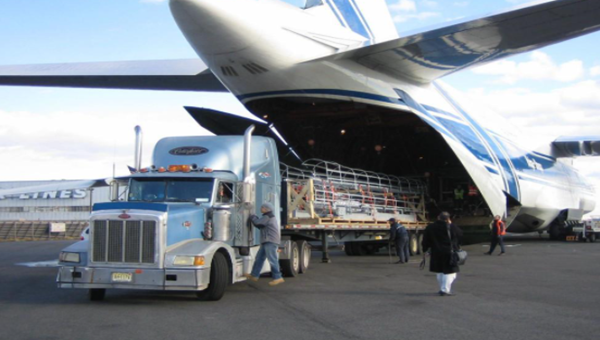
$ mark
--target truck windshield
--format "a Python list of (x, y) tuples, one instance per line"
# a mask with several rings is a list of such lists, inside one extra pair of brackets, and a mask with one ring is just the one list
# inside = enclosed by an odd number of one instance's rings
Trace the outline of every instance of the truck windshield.
[(210, 202), (212, 195), (214, 179), (184, 179), (172, 178), (168, 179), (162, 178), (137, 178), (130, 181), (128, 200), (135, 202), (143, 201), (144, 202), (194, 202), (198, 199), (205, 199)]

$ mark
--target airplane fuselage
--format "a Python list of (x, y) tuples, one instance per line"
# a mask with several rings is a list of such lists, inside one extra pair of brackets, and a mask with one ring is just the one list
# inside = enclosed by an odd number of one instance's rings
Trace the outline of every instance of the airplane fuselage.
[(217, 78), (252, 112), (260, 116), (270, 113), (270, 104), (285, 99), (297, 101), (332, 101), (357, 103), (394, 110), (399, 114), (414, 114), (438, 133), (458, 158), (485, 200), (492, 214), (506, 216), (509, 223), (509, 231), (526, 232), (546, 228), (562, 211), (571, 210), (583, 213), (594, 210), (594, 189), (569, 165), (549, 153), (536, 152), (511, 139), (504, 126), (495, 125), (490, 113), (467, 109), (454, 98), (452, 89), (440, 82), (424, 83), (395, 75), (346, 59), (318, 59), (374, 42), (293, 6), (277, 1), (247, 1), (171, 0), (170, 5), (174, 18), (192, 47)]

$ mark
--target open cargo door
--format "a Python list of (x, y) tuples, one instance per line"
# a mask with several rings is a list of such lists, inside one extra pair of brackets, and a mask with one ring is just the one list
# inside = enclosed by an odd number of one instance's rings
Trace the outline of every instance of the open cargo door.
[(192, 117), (200, 126), (217, 135), (243, 135), (248, 126), (254, 124), (256, 127), (254, 134), (273, 138), (276, 142), (280, 161), (287, 163), (298, 163), (303, 161), (280, 134), (272, 123), (253, 119), (230, 113), (204, 108), (192, 107), (186, 106), (185, 108)]

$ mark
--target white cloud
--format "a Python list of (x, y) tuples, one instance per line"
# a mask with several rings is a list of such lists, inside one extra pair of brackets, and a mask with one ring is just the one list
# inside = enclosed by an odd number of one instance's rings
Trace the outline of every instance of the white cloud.
[(585, 72), (582, 61), (578, 60), (574, 60), (558, 65), (552, 61), (549, 55), (539, 51), (535, 51), (530, 55), (531, 61), (518, 62), (507, 60), (503, 60), (478, 67), (472, 70), (475, 74), (501, 76), (494, 82), (506, 84), (514, 84), (521, 80), (527, 79), (532, 80), (550, 80), (562, 82), (570, 82), (578, 80), (584, 76)]
[(403, 14), (397, 15), (393, 17), (393, 21), (397, 23), (400, 23), (415, 19), (419, 20), (423, 20), (431, 18), (440, 16), (441, 14), (437, 12), (420, 12), (422, 13), (408, 14)]
[(569, 86), (545, 92), (519, 88), (499, 91), (487, 91), (479, 88), (468, 90), (469, 95), (506, 118), (515, 125), (530, 133), (532, 138), (539, 136), (540, 142), (550, 141), (561, 135), (597, 135), (600, 124), (600, 83), (595, 81), (584, 81)]
[(417, 8), (416, 9), (416, 4), (414, 0), (400, 0), (395, 4), (390, 4), (389, 6), (389, 10), (393, 12), (397, 11), (404, 12), (416, 12)]
[(160, 3), (168, 1), (169, 0), (140, 0), (141, 3)]
[[(397, 3), (388, 5), (393, 17), (393, 22), (400, 23), (415, 19), (420, 20), (424, 20), (436, 17), (441, 16), (441, 13), (429, 11), (421, 12), (418, 11), (417, 4), (414, 0), (399, 0)], [(419, 5), (430, 8), (435, 8), (439, 5), (436, 1), (429, 1), (426, 0), (419, 2)]]
[(183, 114), (175, 114), (165, 120), (164, 113), (141, 110), (137, 112), (116, 112), (88, 113), (84, 118), (79, 112), (64, 111), (41, 114), (26, 112), (12, 112), (0, 111), (0, 117), (3, 127), (0, 131), (0, 154), (13, 165), (2, 169), (2, 179), (36, 180), (45, 178), (64, 179), (97, 178), (112, 176), (112, 163), (116, 164), (117, 175), (126, 175), (126, 166), (133, 164), (134, 136), (133, 127), (140, 123), (144, 129), (144, 165), (150, 165), (151, 151), (157, 141), (165, 135), (196, 135), (202, 130), (196, 125), (190, 124), (190, 118)]
[(592, 77), (599, 76), (600, 74), (600, 66), (595, 66), (590, 69), (590, 74)]
[(460, 2), (455, 2), (454, 1), (453, 6), (458, 7), (466, 7), (470, 4), (469, 3), (468, 1), (462, 1)]
[(438, 7), (438, 3), (435, 1), (422, 0), (421, 2), (425, 7), (432, 8), (436, 8)]

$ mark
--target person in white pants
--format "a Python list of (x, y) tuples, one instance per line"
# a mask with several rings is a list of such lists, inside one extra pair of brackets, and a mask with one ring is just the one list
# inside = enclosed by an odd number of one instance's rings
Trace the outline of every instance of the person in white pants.
[(422, 242), (422, 248), (424, 255), (430, 251), (430, 272), (436, 272), (439, 285), (439, 290), (438, 294), (441, 296), (449, 296), (453, 295), (451, 287), (456, 278), (459, 271), (458, 265), (452, 261), (452, 250), (458, 248), (459, 241), (462, 236), (462, 231), (451, 222), (450, 215), (446, 212), (442, 212), (438, 217), (437, 221), (427, 226), (425, 229)]

